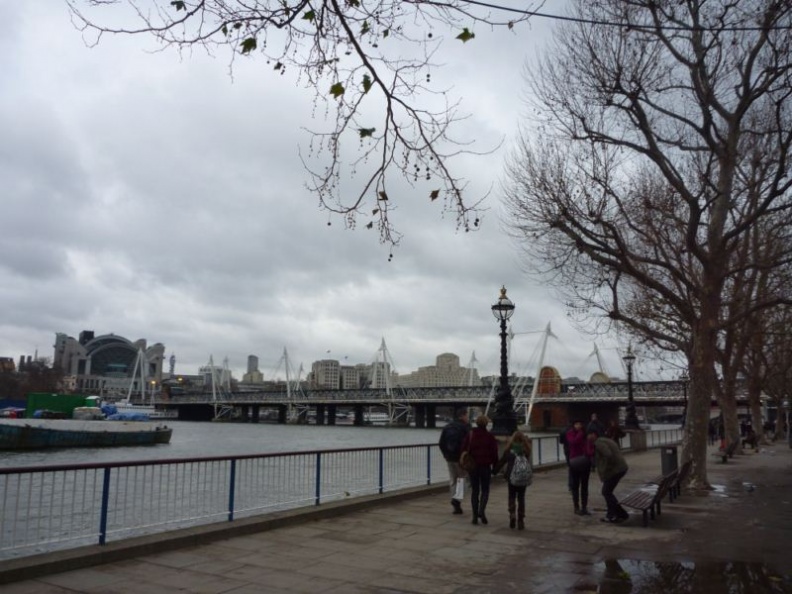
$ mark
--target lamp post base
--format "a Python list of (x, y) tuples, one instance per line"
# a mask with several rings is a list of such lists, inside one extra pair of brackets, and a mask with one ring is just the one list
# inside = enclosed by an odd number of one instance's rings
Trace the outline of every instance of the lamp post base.
[(626, 409), (625, 424), (625, 429), (635, 431), (642, 430), (637, 416), (636, 411), (634, 404), (628, 404)]
[(510, 437), (517, 429), (517, 422), (516, 418), (494, 418), (492, 428), (490, 432), (493, 436)]

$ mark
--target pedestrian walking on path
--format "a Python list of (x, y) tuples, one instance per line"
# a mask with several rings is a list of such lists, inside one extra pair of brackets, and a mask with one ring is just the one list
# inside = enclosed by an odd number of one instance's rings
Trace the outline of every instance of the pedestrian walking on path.
[(619, 503), (614, 493), (619, 481), (627, 474), (628, 466), (618, 444), (606, 437), (600, 435), (591, 429), (588, 433), (588, 440), (593, 443), (595, 454), (595, 463), (598, 475), (603, 484), (601, 492), (605, 500), (607, 507), (606, 517), (601, 520), (612, 523), (618, 523), (629, 518), (629, 514)]
[(510, 438), (506, 445), (504, 452), (495, 469), (494, 474), (498, 473), (505, 465), (506, 469), (504, 475), (508, 482), (507, 504), (510, 521), (509, 525), (511, 529), (524, 530), (525, 526), (524, 520), (526, 511), (525, 497), (527, 488), (532, 483), (533, 471), (531, 460), (532, 454), (532, 447), (530, 439), (521, 431), (516, 431)]
[(608, 427), (605, 431), (605, 436), (611, 439), (615, 442), (621, 447), (621, 439), (627, 435), (621, 428), (618, 423), (618, 419), (611, 419), (609, 423)]
[(586, 434), (592, 431), (596, 431), (600, 435), (605, 435), (605, 427), (599, 419), (597, 413), (592, 413), (588, 424), (586, 428)]
[(491, 474), (493, 467), (498, 461), (498, 447), (496, 439), (487, 429), (490, 419), (485, 415), (479, 415), (475, 420), (476, 427), (466, 435), (462, 447), (463, 452), (468, 451), (475, 463), (475, 469), (469, 472), (471, 485), (472, 524), (478, 524), (479, 518), (483, 524), (487, 524), (486, 509), (489, 497), (490, 489)]
[(569, 492), (572, 492), (572, 486), (573, 482), (571, 469), (569, 466), (570, 457), (569, 453), (569, 446), (566, 440), (566, 435), (573, 426), (571, 422), (567, 427), (560, 432), (559, 437), (559, 442), (562, 446), (565, 459), (567, 467), (567, 484)]
[(591, 469), (594, 452), (594, 444), (588, 440), (582, 421), (577, 420), (566, 434), (566, 441), (570, 449), (569, 460), (569, 470), (572, 478), (571, 489), (575, 515), (591, 515), (588, 511), (589, 483)]
[(464, 484), (467, 474), (459, 463), (463, 442), (470, 429), (467, 408), (459, 408), (455, 413), (455, 419), (443, 428), (439, 442), (439, 447), (443, 456), (447, 463), (452, 506), (454, 514), (463, 514), (461, 501), (464, 491)]

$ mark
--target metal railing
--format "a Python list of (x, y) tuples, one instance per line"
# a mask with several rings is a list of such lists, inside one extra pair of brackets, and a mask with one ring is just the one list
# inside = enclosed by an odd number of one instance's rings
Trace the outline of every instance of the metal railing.
[[(448, 480), (447, 466), (436, 444), (416, 445), (169, 460), (11, 468), (0, 468), (0, 559), (117, 540), (180, 528), (235, 519), (425, 485), (440, 484)], [(565, 459), (557, 435), (533, 438), (533, 464), (537, 467), (561, 463)], [(679, 429), (647, 433), (647, 444), (652, 447), (674, 442), (682, 438)], [(624, 438), (622, 446), (629, 449), (629, 438)]]
[(234, 519), (411, 487), (440, 483), (448, 478), (447, 466), (436, 444), (167, 460), (0, 469), (0, 558), (110, 541), (178, 528)]

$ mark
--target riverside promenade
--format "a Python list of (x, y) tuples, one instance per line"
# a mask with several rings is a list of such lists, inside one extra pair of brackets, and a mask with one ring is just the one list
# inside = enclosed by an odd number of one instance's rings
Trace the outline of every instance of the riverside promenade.
[[(526, 531), (509, 530), (504, 480), (495, 478), (488, 511), (489, 525), (472, 525), (468, 500), (463, 515), (452, 515), (447, 491), (434, 488), (386, 498), (379, 503), (352, 501), (264, 520), (226, 524), (219, 533), (207, 528), (28, 558), (0, 562), (0, 591), (4, 594), (130, 593), (153, 594), (173, 592), (250, 594), (275, 592), (370, 593), (532, 593), (585, 592), (651, 594), (744, 592), (754, 594), (792, 592), (792, 452), (786, 443), (778, 443), (722, 463), (710, 456), (709, 478), (716, 490), (704, 493), (685, 492), (672, 504), (664, 500), (661, 516), (643, 528), (639, 511), (620, 526), (600, 522), (605, 508), (596, 474), (590, 482), (592, 517), (574, 516), (564, 467), (537, 471), (527, 495)], [(660, 473), (660, 449), (627, 455), (630, 470), (615, 492), (621, 497)], [(69, 571), (70, 563), (82, 568)]]

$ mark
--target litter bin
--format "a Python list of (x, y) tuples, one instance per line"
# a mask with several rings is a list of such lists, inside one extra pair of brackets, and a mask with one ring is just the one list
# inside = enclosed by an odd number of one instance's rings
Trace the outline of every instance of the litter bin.
[(678, 457), (677, 446), (663, 446), (661, 449), (661, 463), (662, 473), (664, 476), (678, 469)]

